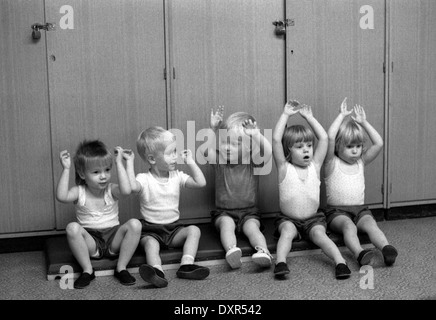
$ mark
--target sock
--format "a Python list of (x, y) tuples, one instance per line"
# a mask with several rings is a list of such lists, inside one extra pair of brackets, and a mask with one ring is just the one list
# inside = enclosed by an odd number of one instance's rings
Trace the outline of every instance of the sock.
[(161, 265), (153, 265), (152, 267), (157, 269), (161, 271), (163, 273), (164, 273)]
[(195, 264), (194, 263), (195, 258), (193, 256), (189, 255), (183, 255), (181, 261), (181, 265), (191, 264)]

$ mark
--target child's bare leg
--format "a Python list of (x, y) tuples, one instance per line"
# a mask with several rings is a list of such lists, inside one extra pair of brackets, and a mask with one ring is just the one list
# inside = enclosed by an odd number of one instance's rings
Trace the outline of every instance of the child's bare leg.
[(243, 232), (247, 237), (250, 243), (253, 248), (260, 247), (268, 251), (265, 237), (261, 231), (260, 230), (260, 222), (256, 219), (248, 219), (244, 224), (242, 228)]
[(113, 253), (119, 253), (119, 255), (116, 270), (118, 272), (126, 269), (127, 265), (135, 252), (139, 242), (141, 231), (142, 226), (139, 220), (135, 219), (130, 219), (118, 229), (113, 239), (109, 250)]
[(201, 235), (201, 230), (196, 226), (192, 225), (182, 229), (178, 231), (173, 240), (171, 244), (172, 246), (177, 247), (183, 246), (183, 255), (181, 261), (181, 265), (176, 274), (179, 278), (195, 280), (200, 280), (204, 279), (208, 276), (210, 272), (208, 268), (200, 266), (194, 264), (196, 253), (197, 255), (198, 246)]
[(192, 226), (185, 227), (177, 232), (172, 241), (171, 246), (175, 247), (179, 247), (183, 246), (183, 255), (182, 259), (181, 264), (193, 264), (197, 253), (199, 241), (201, 236), (201, 231), (197, 226), (191, 225)]
[(320, 247), (325, 254), (334, 261), (336, 265), (340, 263), (346, 264), (346, 262), (335, 243), (327, 236), (325, 227), (321, 225), (315, 225), (309, 232), (309, 236), (311, 241), (319, 247)]
[(280, 237), (277, 244), (276, 255), (276, 263), (282, 262), (286, 263), (286, 259), (292, 247), (293, 240), (297, 237), (298, 233), (297, 229), (293, 223), (288, 221), (280, 224), (278, 230), (280, 234)]
[(237, 246), (237, 241), (235, 233), (235, 228), (236, 226), (234, 221), (231, 217), (225, 216), (221, 216), (216, 222), (216, 226), (219, 231), (220, 235), (220, 239), (223, 247), (227, 252), (230, 248)]
[(145, 249), (144, 250), (146, 256), (146, 260), (147, 264), (153, 267), (159, 266), (161, 269), (162, 262), (160, 256), (160, 245), (158, 241), (154, 238), (150, 236), (144, 236), (140, 241), (141, 246)]
[(381, 231), (373, 217), (369, 215), (365, 215), (358, 221), (357, 225), (357, 229), (367, 233), (369, 237), (371, 242), (380, 250), (381, 250), (383, 255), (385, 264), (388, 266), (390, 266), (395, 263), (396, 258), (398, 254), (397, 250), (391, 245), (389, 243), (386, 237), (382, 231)]
[(97, 247), (95, 241), (91, 235), (81, 226), (77, 222), (72, 222), (67, 225), (66, 230), (67, 240), (70, 248), (74, 256), (82, 268), (84, 272), (92, 274), (93, 268), (91, 263), (90, 256), (96, 254)]

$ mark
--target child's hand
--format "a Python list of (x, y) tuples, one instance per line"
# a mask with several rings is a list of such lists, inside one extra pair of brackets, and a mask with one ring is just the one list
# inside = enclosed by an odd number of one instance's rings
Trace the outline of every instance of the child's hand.
[(349, 115), (354, 111), (352, 110), (347, 110), (347, 102), (346, 104), (347, 97), (346, 97), (341, 104), (340, 109), (340, 114), (344, 116), (345, 117)]
[(128, 161), (126, 160), (134, 159), (134, 154), (132, 150), (128, 149), (124, 149), (121, 147), (117, 146), (114, 151), (116, 158), (117, 161), (121, 160), (121, 156), (124, 160)]
[(355, 105), (354, 107), (354, 111), (356, 116), (351, 118), (353, 119), (353, 120), (360, 124), (362, 124), (365, 120), (366, 122), (366, 115), (364, 109), (359, 105)]
[(193, 159), (191, 150), (187, 149), (188, 150), (183, 150), (180, 154), (181, 157), (185, 163), (190, 164), (194, 163), (194, 159)]
[(298, 111), (298, 109), (297, 109), (300, 105), (301, 104), (297, 101), (295, 100), (291, 100), (287, 102), (284, 107), (283, 113), (289, 116), (291, 116), (297, 113)]
[(246, 119), (242, 124), (245, 134), (246, 134), (251, 137), (252, 136), (259, 132), (256, 121), (253, 122), (251, 119)]
[(306, 119), (310, 117), (313, 117), (313, 115), (311, 107), (312, 106), (302, 105), (301, 109), (299, 109), (300, 114)]
[(223, 120), (224, 110), (224, 106), (218, 106), (217, 110), (214, 114), (214, 111), (212, 107), (211, 112), (210, 125), (213, 130), (217, 130), (219, 126)]
[(71, 165), (71, 158), (69, 152), (66, 150), (64, 150), (60, 152), (60, 160), (61, 164), (64, 169), (70, 169)]

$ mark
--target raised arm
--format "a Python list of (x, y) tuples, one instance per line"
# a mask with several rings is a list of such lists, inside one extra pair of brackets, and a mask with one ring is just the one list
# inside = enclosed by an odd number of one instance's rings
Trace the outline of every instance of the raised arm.
[(215, 140), (213, 144), (211, 140), (209, 146), (209, 147), (206, 148), (204, 154), (203, 154), (205, 158), (206, 158), (208, 163), (212, 164), (216, 164), (217, 162), (217, 158), (216, 147), (218, 132), (219, 127), (223, 120), (224, 110), (224, 106), (218, 106), (217, 111), (216, 109), (215, 113), (213, 108), (211, 109), (210, 120), (210, 130), (212, 130), (214, 135), (210, 134), (210, 135), (215, 137)]
[(141, 186), (139, 182), (136, 179), (136, 178), (134, 170), (134, 153), (132, 150), (128, 158), (126, 158), (126, 172), (128, 177), (129, 183), (130, 181), (131, 192), (136, 193), (137, 193), (141, 190)]
[(206, 186), (206, 180), (202, 171), (195, 162), (192, 156), (192, 152), (189, 150), (185, 150), (181, 152), (181, 156), (190, 169), (191, 173), (191, 178), (190, 176), (184, 185), (188, 188), (201, 188), (205, 186)]
[(61, 202), (66, 203), (75, 202), (78, 198), (78, 189), (76, 186), (69, 189), (69, 180), (71, 164), (71, 158), (69, 153), (66, 149), (60, 152), (60, 161), (63, 168), (60, 178), (57, 185), (56, 194), (56, 199)]
[(326, 132), (320, 123), (316, 119), (313, 115), (312, 111), (310, 106), (303, 105), (303, 106), (299, 111), (300, 113), (306, 120), (312, 129), (314, 133), (318, 140), (317, 146), (314, 151), (313, 160), (316, 166), (320, 169), (323, 163), (327, 152), (328, 146), (328, 137)]
[(118, 185), (114, 185), (114, 189), (113, 187), (112, 192), (117, 198), (120, 194), (123, 195), (129, 195), (131, 192), (131, 187), (129, 179), (125, 168), (123, 164), (123, 159), (127, 161), (129, 157), (132, 157), (132, 150), (125, 150), (118, 146), (115, 149), (115, 161), (117, 169), (118, 179)]
[(286, 158), (284, 154), (282, 142), (282, 138), (288, 121), (289, 117), (297, 113), (298, 112), (297, 108), (299, 105), (298, 101), (291, 100), (285, 104), (283, 111), (275, 127), (273, 133), (272, 144), (273, 156), (280, 175), (280, 171), (282, 171), (284, 166), (286, 163)]
[(336, 137), (340, 127), (344, 119), (354, 111), (352, 110), (347, 110), (347, 104), (346, 102), (347, 98), (345, 98), (341, 104), (339, 113), (335, 120), (332, 123), (329, 129), (328, 130), (328, 149), (326, 157), (326, 163), (327, 163), (334, 158), (335, 146)]
[(272, 155), (272, 148), (271, 144), (261, 133), (255, 120), (253, 123), (251, 119), (246, 119), (243, 124), (245, 134), (251, 138), (252, 148), (252, 154), (253, 158), (252, 160), (254, 164), (259, 165), (267, 163), (271, 159)]
[(363, 155), (362, 158), (365, 164), (368, 164), (374, 160), (379, 154), (383, 147), (383, 139), (373, 126), (367, 121), (365, 112), (363, 107), (357, 105), (353, 108), (356, 116), (351, 118), (355, 121), (360, 124), (366, 131), (372, 143), (372, 145), (366, 151)]

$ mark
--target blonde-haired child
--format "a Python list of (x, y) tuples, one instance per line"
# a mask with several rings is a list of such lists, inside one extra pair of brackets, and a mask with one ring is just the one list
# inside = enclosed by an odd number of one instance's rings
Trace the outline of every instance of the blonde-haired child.
[[(356, 105), (352, 110), (347, 110), (346, 97), (340, 106), (340, 112), (328, 130), (329, 144), (325, 165), (325, 177), (327, 201), (326, 215), (328, 227), (335, 232), (343, 234), (345, 244), (354, 255), (361, 266), (371, 264), (374, 256), (374, 249), (362, 249), (358, 236), (358, 231), (367, 233), (372, 243), (382, 252), (385, 264), (389, 266), (395, 262), (398, 252), (389, 242), (378, 226), (370, 210), (364, 205), (365, 189), (364, 167), (373, 161), (383, 148), (383, 139), (367, 120), (365, 111), (360, 105)], [(364, 141), (366, 131), (372, 143), (369, 148), (364, 149)], [(348, 117), (354, 112), (355, 116)]]

